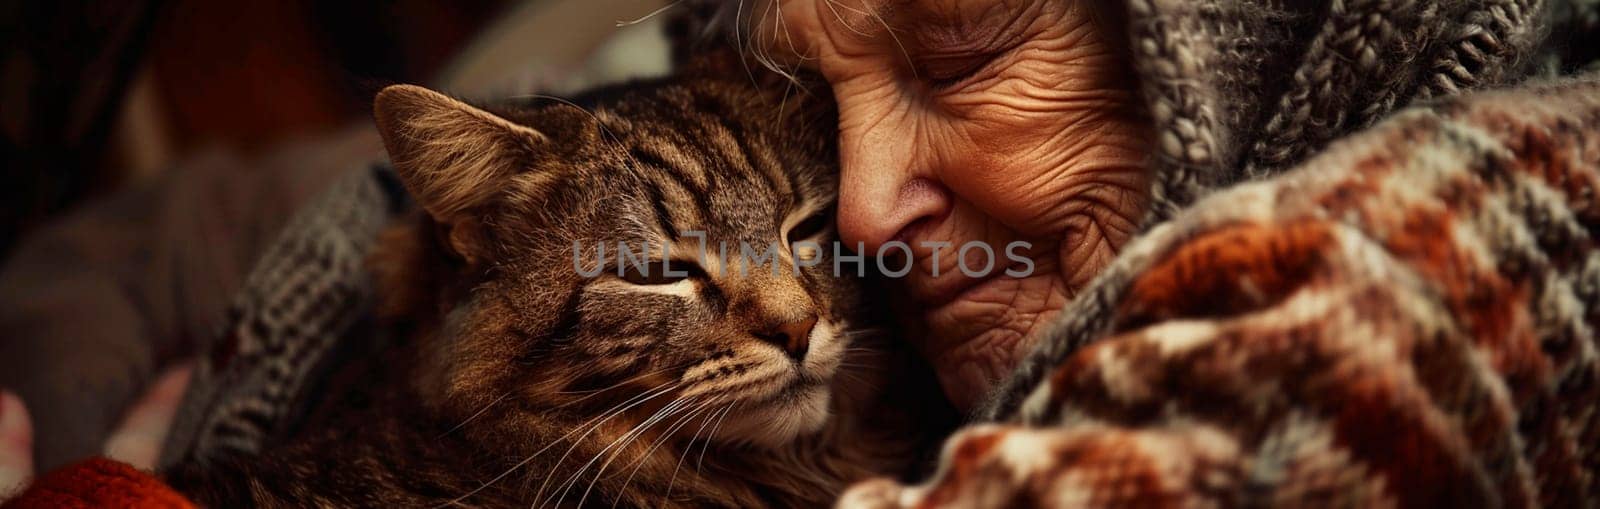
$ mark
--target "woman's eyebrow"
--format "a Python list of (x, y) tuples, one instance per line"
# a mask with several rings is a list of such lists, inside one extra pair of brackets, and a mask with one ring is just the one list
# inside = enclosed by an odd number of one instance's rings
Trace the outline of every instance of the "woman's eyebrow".
[[(939, 13), (923, 12), (919, 16), (903, 15), (902, 18), (917, 17), (921, 19), (908, 19), (901, 26), (915, 27), (909, 31), (912, 41), (919, 50), (952, 53), (990, 53), (1011, 45), (1021, 38), (1033, 17), (1027, 13), (1018, 14), (1014, 11), (986, 7), (975, 9), (969, 9), (960, 13)], [(1000, 6), (1001, 1), (992, 3)], [(960, 8), (948, 7), (955, 10)]]

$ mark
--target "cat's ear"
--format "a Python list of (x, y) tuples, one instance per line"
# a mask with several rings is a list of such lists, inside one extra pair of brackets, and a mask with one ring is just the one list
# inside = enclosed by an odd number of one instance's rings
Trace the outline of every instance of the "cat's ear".
[(504, 184), (502, 179), (515, 173), (531, 154), (547, 141), (545, 136), (531, 128), (513, 123), (500, 117), (434, 91), (411, 85), (392, 85), (377, 93), (374, 105), (375, 120), (396, 172), (408, 190), (428, 213), (441, 222), (452, 223), (466, 211), (483, 204)]

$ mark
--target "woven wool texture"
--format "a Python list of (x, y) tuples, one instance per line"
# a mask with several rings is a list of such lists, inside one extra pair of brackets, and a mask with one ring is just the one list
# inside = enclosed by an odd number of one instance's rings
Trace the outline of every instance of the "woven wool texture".
[(1157, 204), (1149, 223), (1162, 220), (1210, 189), (1277, 173), (1305, 159), (1335, 138), (1366, 127), (1412, 101), (1519, 81), (1536, 74), (1550, 75), (1571, 68), (1582, 55), (1569, 54), (1569, 46), (1595, 30), (1596, 2), (1525, 0), (1435, 2), (1426, 1), (1350, 0), (1323, 2), (1132, 0), (1127, 2), (1132, 59), (1156, 134), (1154, 194)]

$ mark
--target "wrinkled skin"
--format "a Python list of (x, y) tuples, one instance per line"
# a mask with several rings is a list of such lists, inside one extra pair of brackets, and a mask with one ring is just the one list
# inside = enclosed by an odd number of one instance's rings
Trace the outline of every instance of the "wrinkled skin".
[[(1104, 28), (1116, 25), (1077, 0), (779, 0), (776, 13), (756, 9), (754, 37), (775, 63), (815, 68), (830, 84), (839, 103), (842, 180), (838, 228), (846, 243), (876, 254), (884, 243), (897, 239), (911, 245), (915, 270), (897, 281), (909, 299), (901, 313), (923, 352), (937, 367), (946, 392), (958, 406), (970, 407), (1003, 377), (1061, 307), (1105, 266), (1134, 232), (1147, 200), (1149, 181), (1143, 166), (1148, 130), (1140, 114), (1119, 35)], [(970, 278), (956, 269), (960, 245), (981, 240), (995, 247), (999, 264), (990, 277)], [(1022, 277), (1004, 276), (1004, 246), (1014, 241), (1031, 242), (1032, 275)], [(970, 250), (968, 268), (983, 267), (982, 251)], [(950, 245), (930, 248), (922, 243), (943, 241)], [(883, 253), (903, 257), (898, 247)]]

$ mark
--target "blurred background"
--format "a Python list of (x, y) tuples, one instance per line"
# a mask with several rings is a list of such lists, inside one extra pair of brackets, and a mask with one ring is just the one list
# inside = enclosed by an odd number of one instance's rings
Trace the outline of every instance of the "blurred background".
[(410, 0), (311, 1), (307, 0), (120, 0), (116, 1), (6, 1), (0, 13), (0, 156), (5, 182), (0, 200), (0, 256), (10, 252), (19, 236), (86, 199), (152, 179), (196, 152), (215, 149), (245, 155), (364, 120), (376, 89), (397, 82), (430, 84), (456, 93), (489, 94), (497, 87), (529, 86), (516, 81), (543, 80), (546, 89), (579, 86), (595, 75), (614, 77), (609, 67), (627, 67), (629, 75), (665, 66), (661, 49), (611, 51), (626, 63), (599, 58), (607, 43), (633, 33), (654, 35), (660, 27), (627, 31), (664, 4), (646, 0), (444, 1)]

